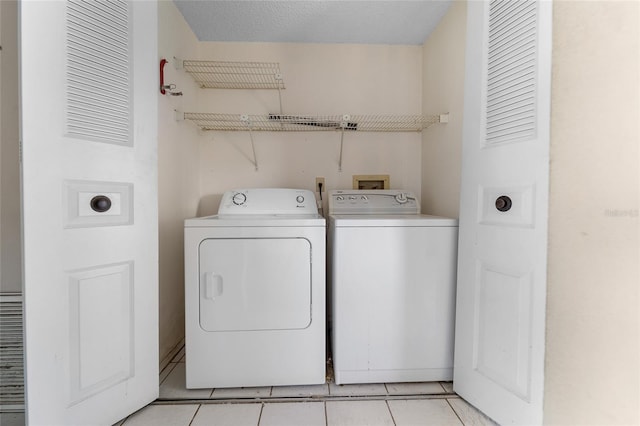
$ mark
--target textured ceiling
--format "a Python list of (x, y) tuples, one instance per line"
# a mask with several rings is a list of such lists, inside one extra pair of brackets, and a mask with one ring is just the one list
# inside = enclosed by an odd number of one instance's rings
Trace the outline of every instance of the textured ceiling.
[(278, 42), (314, 43), (400, 44), (421, 45), (446, 12), (452, 0), (369, 1), (365, 0), (348, 1), (344, 0), (282, 1), (260, 0), (173, 0), (200, 41)]

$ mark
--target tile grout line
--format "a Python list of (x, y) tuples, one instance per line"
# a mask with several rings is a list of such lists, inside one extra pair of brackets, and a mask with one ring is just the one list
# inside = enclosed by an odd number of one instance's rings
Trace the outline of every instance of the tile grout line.
[(464, 421), (463, 421), (458, 413), (450, 402), (448, 398), (445, 400), (452, 410), (456, 416), (459, 420), (462, 426), (466, 426), (465, 425)]
[(389, 400), (387, 399), (386, 398), (385, 402), (389, 413), (392, 419), (394, 426), (396, 426), (396, 422), (392, 411), (389, 405)]
[(191, 420), (188, 425), (189, 426), (191, 426), (192, 425), (194, 420), (202, 406), (202, 404), (199, 404)]
[(166, 375), (159, 384), (159, 387), (165, 382), (173, 370), (176, 368), (177, 364), (178, 363), (173, 363), (171, 362), (162, 370), (161, 375), (168, 369), (169, 369)]
[(323, 401), (324, 410), (325, 420), (325, 426), (329, 426), (328, 419), (327, 406), (326, 401)]
[(258, 418), (258, 422), (256, 426), (259, 426), (260, 424), (262, 415), (264, 408), (265, 403), (263, 402), (262, 401), (261, 406), (260, 413)]
[(163, 370), (170, 364), (180, 351), (182, 351), (185, 346), (184, 337), (181, 341), (170, 350), (166, 357), (163, 358), (160, 363), (161, 367), (164, 364)]
[(210, 398), (159, 398), (151, 403), (157, 405), (176, 404), (187, 404), (191, 403), (198, 404), (250, 403), (255, 402), (275, 403), (290, 402), (304, 402), (364, 400), (420, 400), (439, 399), (458, 398), (458, 395), (451, 393), (438, 393), (436, 394), (374, 394), (368, 395), (364, 394), (350, 395), (324, 395), (320, 394), (287, 396), (274, 397), (268, 396), (263, 397), (255, 396), (245, 396)]

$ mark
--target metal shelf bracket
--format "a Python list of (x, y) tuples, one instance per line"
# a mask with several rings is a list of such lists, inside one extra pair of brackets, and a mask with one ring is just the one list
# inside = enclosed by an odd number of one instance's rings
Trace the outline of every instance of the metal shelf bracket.
[(255, 168), (255, 171), (258, 171), (258, 165), (253, 135), (252, 128), (252, 124), (250, 120), (249, 115), (243, 114), (242, 116), (241, 114), (241, 119), (246, 125), (249, 133), (252, 151), (253, 156), (253, 160), (252, 162)]

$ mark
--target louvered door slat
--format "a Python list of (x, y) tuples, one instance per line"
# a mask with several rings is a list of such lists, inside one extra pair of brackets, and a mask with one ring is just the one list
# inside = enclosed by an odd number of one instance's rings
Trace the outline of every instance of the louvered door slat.
[[(100, 34), (97, 28), (92, 27), (91, 24), (86, 24), (75, 21), (69, 24), (69, 34), (79, 41), (86, 45), (94, 45), (100, 48), (100, 52), (119, 59), (126, 59), (122, 55), (121, 49), (127, 46), (119, 38), (111, 37), (107, 34)], [(69, 15), (69, 19), (75, 16)]]
[(533, 19), (535, 21), (535, 5), (530, 2), (518, 1), (514, 1), (514, 8), (502, 16), (490, 20), (489, 38), (501, 39), (506, 33), (510, 33), (515, 29), (520, 29)]
[[(82, 12), (77, 14), (83, 22), (95, 22), (99, 23), (101, 27), (108, 27), (114, 32), (110, 37), (118, 37), (126, 43), (126, 38), (122, 38), (118, 33), (123, 30), (126, 30), (126, 26), (122, 22), (123, 18), (126, 18), (126, 9), (120, 11), (120, 13), (113, 13), (118, 11), (107, 8), (99, 8), (101, 2), (96, 1), (82, 4)], [(70, 13), (73, 13), (74, 9), (72, 4)], [(112, 19), (103, 19), (107, 17)]]
[(530, 80), (535, 79), (535, 64), (532, 59), (520, 64), (513, 64), (509, 69), (504, 69), (497, 73), (488, 84), (488, 92), (492, 92), (495, 90), (500, 90), (503, 84), (508, 86), (512, 81), (526, 78)]
[[(74, 45), (74, 51), (69, 53), (70, 64), (81, 64), (86, 63), (87, 67), (94, 64), (101, 69), (107, 70), (115, 74), (120, 74), (126, 76), (118, 62), (117, 58), (109, 57), (106, 51), (96, 55), (95, 51), (83, 45), (75, 43), (69, 43)], [(112, 63), (111, 61), (105, 62), (105, 58), (115, 61)], [(82, 57), (79, 56), (80, 53)]]
[(489, 24), (487, 61), (485, 146), (520, 140), (527, 140), (535, 136), (536, 128), (536, 93), (537, 89), (536, 74), (537, 36), (536, 32), (537, 14), (537, 2), (517, 0), (508, 2), (491, 1), (489, 8)]
[[(534, 74), (533, 70), (527, 70), (523, 72), (513, 72), (507, 75), (503, 78), (505, 87), (513, 87), (523, 83), (530, 82), (531, 77), (536, 74)], [(489, 86), (490, 90), (492, 85), (490, 81)]]
[(498, 113), (509, 113), (507, 112), (521, 113), (526, 111), (530, 112), (534, 110), (534, 106), (528, 103), (520, 101), (521, 102), (511, 102), (508, 107), (502, 108), (497, 108), (496, 111)]
[(122, 145), (131, 145), (131, 90), (129, 28), (129, 6), (127, 2), (115, 0), (107, 1), (70, 0), (67, 7), (67, 135), (79, 138)]
[(533, 93), (535, 88), (534, 84), (528, 81), (509, 87), (500, 88), (500, 91), (496, 90), (488, 100), (487, 105), (498, 105), (503, 102), (517, 98), (527, 97)]
[(122, 97), (117, 95), (118, 91), (106, 92), (104, 87), (100, 85), (92, 85), (87, 82), (82, 88), (68, 87), (68, 93), (76, 95), (76, 97), (79, 101), (94, 102), (90, 100), (93, 97), (102, 97), (105, 102), (102, 104), (106, 104), (120, 106), (119, 109), (126, 110), (126, 105), (122, 103)]
[[(125, 45), (127, 38), (121, 34), (126, 34), (128, 26), (127, 23), (127, 10), (125, 2), (111, 1), (109, 7), (101, 7), (105, 1), (72, 0), (69, 4), (68, 14), (73, 15), (77, 18), (77, 22), (86, 24), (90, 27), (95, 24), (107, 37), (111, 39), (120, 39)], [(124, 5), (124, 8), (115, 8), (114, 6)]]
[(70, 66), (68, 70), (68, 76), (71, 78), (84, 78), (86, 83), (88, 84), (92, 83), (94, 87), (97, 85), (110, 90), (114, 94), (118, 94), (121, 96), (126, 95), (126, 90), (119, 86), (122, 82), (122, 78), (118, 78), (118, 76), (110, 73), (103, 74), (104, 69), (99, 67), (89, 67), (84, 64), (80, 64), (77, 66)]
[(506, 56), (507, 57), (517, 52), (522, 48), (531, 48), (534, 41), (535, 43), (535, 21), (527, 22), (526, 26), (523, 26), (519, 32), (512, 37), (507, 37), (502, 40), (497, 40), (496, 38), (495, 44), (489, 52), (489, 64), (499, 61)]
[(85, 103), (81, 101), (78, 101), (78, 105), (76, 107), (78, 111), (84, 111), (89, 114), (96, 113), (101, 113), (105, 120), (115, 123), (119, 122), (123, 118), (121, 111), (106, 106), (100, 110), (94, 105), (90, 103)]
[[(490, 22), (495, 22), (503, 18), (504, 16), (509, 14), (513, 9), (517, 7), (517, 2), (512, 0), (505, 0), (503, 1), (497, 1), (493, 3), (491, 9), (489, 13), (489, 18)], [(493, 28), (488, 28), (491, 30)]]
[(20, 409), (24, 403), (24, 371), (23, 348), (22, 305), (22, 297), (17, 295), (0, 295), (0, 409)]
[(103, 1), (94, 1), (90, 2), (89, 6), (99, 11), (101, 15), (106, 17), (110, 17), (109, 21), (121, 21), (123, 17), (128, 14), (128, 9), (125, 1), (114, 1), (107, 3)]

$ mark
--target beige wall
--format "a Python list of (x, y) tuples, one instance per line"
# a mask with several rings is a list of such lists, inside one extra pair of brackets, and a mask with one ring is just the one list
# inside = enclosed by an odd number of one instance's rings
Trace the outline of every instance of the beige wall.
[(466, 18), (466, 2), (455, 1), (437, 27), (430, 35), (423, 45), (423, 108), (424, 114), (437, 114), (449, 111), (450, 119), (448, 124), (432, 126), (422, 133), (421, 194), (422, 213), (453, 217), (457, 218), (459, 214), (462, 133), (464, 93)]
[(173, 56), (184, 57), (196, 54), (197, 40), (186, 24), (172, 1), (160, 1), (158, 6), (159, 24), (159, 58), (166, 58), (171, 62), (165, 66), (165, 82), (176, 84), (177, 88), (185, 93), (180, 97), (158, 95), (159, 127), (158, 131), (159, 157), (158, 171), (159, 175), (159, 291), (160, 356), (161, 360), (184, 338), (184, 256), (183, 223), (184, 219), (195, 216), (199, 199), (198, 146), (199, 137), (195, 128), (188, 123), (175, 121), (174, 109), (188, 109), (195, 101), (195, 97), (198, 90), (190, 77), (175, 69)]
[[(202, 137), (200, 164), (203, 201), (199, 214), (215, 214), (219, 198), (224, 191), (236, 187), (292, 187), (314, 189), (316, 176), (325, 177), (326, 189), (351, 188), (353, 174), (389, 174), (392, 187), (420, 192), (420, 133), (376, 133), (346, 132), (344, 137), (343, 172), (338, 171), (340, 132), (253, 133), (259, 168), (257, 172), (247, 157), (252, 157), (249, 133), (211, 132)], [(200, 58), (214, 60), (279, 62), (286, 88), (282, 93), (283, 113), (288, 114), (332, 115), (353, 114), (421, 114), (421, 46), (295, 44), (291, 43), (200, 43)], [(201, 110), (209, 112), (247, 114), (264, 114), (279, 112), (278, 91), (204, 90), (201, 98)]]
[(17, 25), (17, 1), (2, 0), (0, 4), (0, 42), (2, 49), (0, 56), (0, 185), (1, 194), (0, 213), (0, 292), (22, 292), (21, 262), (20, 193), (19, 144), (18, 62)]
[(570, 2), (556, 1), (553, 10), (553, 57), (548, 276), (547, 343), (545, 379), (545, 424), (568, 425), (640, 425), (639, 406), (640, 353), (638, 349), (639, 325), (640, 250), (639, 203), (640, 181), (639, 169), (640, 77), (640, 3), (633, 1)]
[[(173, 111), (251, 114), (266, 114), (279, 111), (278, 92), (269, 90), (227, 90), (197, 89), (188, 73), (175, 70), (170, 63), (165, 68), (167, 82), (174, 83), (185, 93), (182, 97), (160, 96), (159, 104), (160, 342), (161, 359), (184, 335), (183, 222), (185, 218), (216, 213), (220, 197), (225, 190), (241, 187), (290, 187), (314, 189), (316, 176), (325, 177), (326, 190), (351, 187), (353, 174), (390, 174), (393, 188), (405, 188), (420, 194), (420, 160), (421, 138), (420, 133), (345, 133), (342, 172), (338, 171), (340, 132), (275, 133), (255, 132), (254, 137), (259, 170), (255, 170), (249, 159), (252, 155), (249, 134), (245, 132), (201, 132), (189, 121), (175, 122)], [(283, 111), (288, 114), (421, 114), (421, 46), (331, 45), (268, 43), (199, 43), (172, 2), (161, 1), (159, 5), (159, 58), (202, 59), (206, 60), (279, 62), (286, 87), (282, 93)]]

